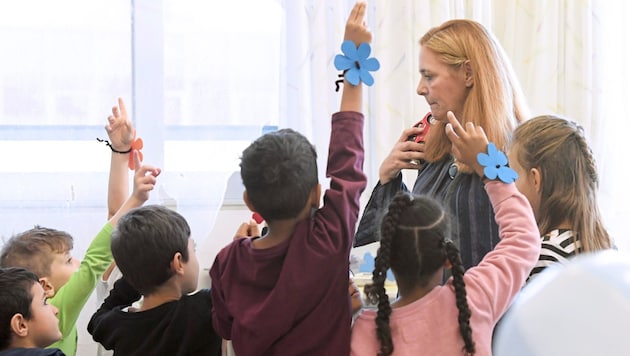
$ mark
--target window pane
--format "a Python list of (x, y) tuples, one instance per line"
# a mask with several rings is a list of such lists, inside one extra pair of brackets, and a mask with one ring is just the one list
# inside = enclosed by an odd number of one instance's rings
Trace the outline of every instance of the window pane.
[(165, 124), (198, 125), (277, 125), (279, 108), (279, 89), (281, 6), (273, 0), (210, 1), (206, 0), (164, 0), (165, 94)]
[(128, 1), (118, 0), (94, 0), (89, 2), (78, 0), (61, 0), (52, 2), (45, 0), (20, 0), (6, 3), (0, 13), (0, 41), (5, 49), (0, 57), (0, 125), (103, 125), (107, 106), (103, 106), (117, 96), (129, 96), (131, 71), (130, 52), (130, 10)]

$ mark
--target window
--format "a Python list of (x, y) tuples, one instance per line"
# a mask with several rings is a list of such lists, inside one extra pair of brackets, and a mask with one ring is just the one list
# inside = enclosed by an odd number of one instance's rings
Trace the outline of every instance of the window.
[(150, 202), (172, 204), (187, 217), (196, 238), (204, 240), (213, 225), (213, 217), (220, 205), (228, 177), (237, 169), (241, 151), (265, 130), (273, 129), (278, 123), (282, 7), (275, 0), (250, 0), (235, 2), (191, 0), (96, 0), (88, 2), (77, 0), (24, 0), (5, 5), (0, 15), (0, 39), (6, 48), (0, 62), (0, 176), (3, 183), (0, 189), (0, 236), (6, 237), (37, 224), (67, 230), (76, 237), (75, 253), (80, 256), (106, 217), (107, 178), (110, 152), (96, 137), (106, 138), (103, 126), (118, 96), (123, 97), (145, 144), (145, 162), (163, 167), (163, 174)]

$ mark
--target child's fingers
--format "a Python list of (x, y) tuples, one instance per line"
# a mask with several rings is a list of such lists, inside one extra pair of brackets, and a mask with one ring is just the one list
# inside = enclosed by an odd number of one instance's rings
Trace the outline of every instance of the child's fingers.
[(354, 22), (361, 24), (363, 21), (365, 15), (366, 9), (366, 3), (361, 1), (354, 6), (358, 9), (357, 10), (353, 18)]
[[(147, 167), (141, 167), (141, 163), (138, 150), (132, 150), (133, 157), (134, 161), (134, 167), (136, 172)], [(144, 174), (146, 174), (147, 170), (145, 170)]]
[(455, 132), (452, 124), (449, 121), (449, 123), (445, 125), (445, 132), (447, 136), (452, 143), (456, 143), (454, 142), (459, 139), (459, 137)]
[(120, 113), (124, 116), (128, 115), (127, 114), (126, 108), (123, 100), (120, 96), (118, 99), (118, 107), (120, 111)]

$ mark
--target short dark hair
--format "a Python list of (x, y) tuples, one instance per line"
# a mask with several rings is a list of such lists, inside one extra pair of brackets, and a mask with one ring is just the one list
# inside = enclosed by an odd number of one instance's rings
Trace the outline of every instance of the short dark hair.
[(188, 241), (191, 233), (189, 225), (183, 216), (168, 208), (158, 205), (147, 205), (130, 211), (121, 217), (111, 239), (111, 250), (116, 263), (128, 283), (140, 293), (145, 295), (153, 292), (173, 275), (170, 265), (174, 255), (179, 252), (182, 256), (183, 261), (187, 262), (189, 258), (188, 249)]
[(10, 320), (14, 315), (20, 313), (26, 320), (30, 319), (32, 314), (31, 305), (33, 298), (31, 289), (39, 280), (36, 274), (24, 268), (18, 267), (11, 267), (7, 268), (0, 268), (0, 350), (6, 350), (10, 345), (12, 332), (11, 331)]
[(266, 134), (256, 140), (243, 151), (240, 165), (241, 177), (251, 203), (257, 212), (261, 214), (267, 221), (294, 218), (304, 209), (312, 190), (318, 183), (317, 158), (315, 147), (301, 134), (291, 129), (284, 129)]
[(59, 254), (69, 252), (73, 247), (73, 238), (69, 233), (55, 229), (43, 227), (37, 225), (33, 228), (13, 236), (5, 242), (0, 257), (0, 267), (22, 267), (28, 269), (41, 277), (50, 277), (50, 266), (51, 268), (55, 253)]

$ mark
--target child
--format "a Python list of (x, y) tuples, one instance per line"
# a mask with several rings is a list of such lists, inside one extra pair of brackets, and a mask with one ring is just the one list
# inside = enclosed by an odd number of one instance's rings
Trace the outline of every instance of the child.
[[(221, 338), (213, 331), (212, 324), (210, 291), (206, 289), (187, 295), (197, 289), (199, 266), (196, 255), (194, 242), (190, 237), (190, 228), (185, 219), (178, 213), (162, 206), (152, 205), (132, 210), (121, 219), (112, 237), (111, 248), (116, 264), (124, 276), (114, 284), (113, 289), (102, 305), (92, 317), (88, 325), (88, 332), (107, 349), (113, 349), (115, 354), (128, 355), (221, 355)], [(140, 309), (127, 308), (142, 295), (144, 299)]]
[(59, 309), (59, 326), (63, 337), (51, 346), (61, 349), (67, 355), (72, 356), (76, 355), (77, 341), (76, 320), (95, 287), (100, 277), (112, 261), (110, 246), (111, 233), (119, 218), (131, 209), (142, 205), (149, 198), (149, 191), (153, 189), (160, 170), (151, 166), (141, 166), (137, 151), (134, 151), (135, 168), (134, 191), (114, 216), (104, 226), (87, 249), (84, 259), (80, 262), (70, 255), (73, 245), (73, 237), (66, 232), (38, 226), (14, 236), (5, 243), (0, 258), (0, 267), (18, 266), (29, 269), (37, 275), (52, 304)]
[[(453, 114), (449, 111), (446, 132), (453, 145), (453, 152), (456, 159), (472, 168), (481, 177), (493, 207), (502, 239), (498, 245), (483, 258), (479, 265), (464, 272), (458, 249), (450, 238), (451, 220), (442, 206), (431, 198), (424, 196), (412, 197), (404, 193), (396, 196), (390, 205), (381, 227), (382, 239), (376, 258), (372, 284), (364, 288), (369, 303), (378, 303), (378, 312), (364, 309), (352, 327), (352, 355), (388, 355), (393, 354), (448, 355), (466, 354), (490, 355), (493, 328), (522, 286), (535, 263), (540, 250), (535, 220), (530, 205), (513, 183), (508, 184), (490, 179), (476, 157), (487, 145), (490, 159), (495, 157), (482, 128), (469, 123), (463, 128)], [(387, 270), (391, 267), (398, 285), (399, 298), (390, 306), (384, 286)], [(486, 170), (498, 169), (502, 180), (511, 181), (502, 174), (508, 167), (497, 168), (507, 162), (490, 162)], [(444, 268), (451, 269), (452, 276), (445, 285), (441, 285)]]
[(21, 355), (44, 356), (64, 356), (63, 352), (58, 349), (43, 349), (61, 338), (61, 332), (59, 331), (57, 315), (58, 311), (56, 307), (47, 303), (47, 298), (44, 290), (35, 274), (23, 268), (12, 267), (8, 268), (0, 268), (0, 356)]
[(602, 222), (597, 203), (598, 178), (594, 158), (584, 136), (583, 129), (578, 125), (563, 118), (549, 115), (536, 117), (523, 123), (515, 130), (508, 154), (510, 165), (519, 175), (515, 185), (528, 199), (534, 212), (542, 239), (542, 248), (539, 260), (531, 273), (530, 278), (541, 272), (544, 268), (555, 262), (565, 262), (569, 258), (581, 252), (591, 252), (611, 248), (613, 244)]
[[(243, 153), (241, 161), (241, 175), (245, 187), (244, 201), (251, 210), (260, 213), (266, 222), (268, 229), (266, 235), (236, 240), (219, 252), (210, 271), (214, 309), (213, 318), (215, 329), (224, 339), (231, 340), (236, 355), (347, 355), (349, 351), (351, 316), (348, 288), (348, 265), (350, 248), (359, 211), (360, 195), (366, 185), (366, 178), (362, 170), (364, 156), (363, 137), (363, 120), (361, 100), (362, 87), (350, 85), (346, 79), (339, 112), (333, 115), (327, 174), (331, 178), (330, 187), (324, 197), (324, 206), (318, 210), (321, 190), (318, 180), (315, 149), (303, 135), (289, 129), (267, 134), (253, 142)], [(371, 34), (363, 25), (366, 3), (356, 3), (346, 25), (345, 38), (357, 44), (371, 41)]]

